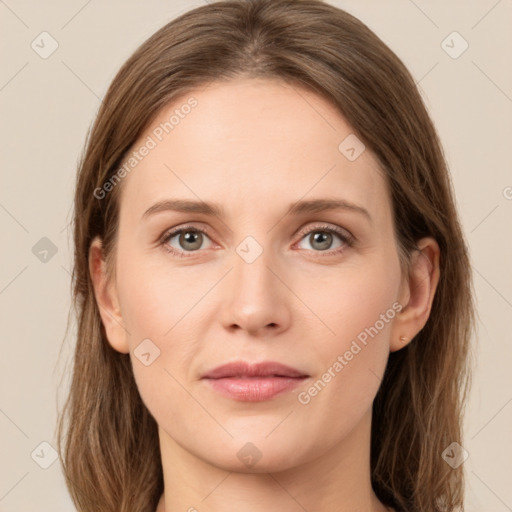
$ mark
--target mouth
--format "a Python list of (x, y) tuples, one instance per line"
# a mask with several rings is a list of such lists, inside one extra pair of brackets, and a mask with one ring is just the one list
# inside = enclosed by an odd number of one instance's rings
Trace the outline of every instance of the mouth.
[(311, 376), (295, 368), (275, 362), (267, 362), (252, 364), (243, 361), (239, 361), (217, 367), (203, 375), (201, 379), (206, 381), (212, 389), (234, 400), (252, 402), (268, 400), (291, 390)]

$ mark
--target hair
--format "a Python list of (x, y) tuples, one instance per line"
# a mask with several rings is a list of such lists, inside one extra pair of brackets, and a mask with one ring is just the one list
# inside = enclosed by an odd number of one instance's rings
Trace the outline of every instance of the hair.
[(69, 393), (58, 422), (58, 449), (68, 489), (79, 512), (144, 512), (155, 509), (163, 490), (163, 476), (157, 424), (139, 395), (128, 354), (117, 353), (108, 342), (95, 298), (88, 263), (89, 246), (96, 236), (100, 236), (109, 279), (113, 278), (122, 182), (100, 200), (93, 192), (113, 177), (129, 150), (164, 106), (193, 90), (213, 82), (225, 82), (241, 78), (280, 80), (324, 97), (342, 115), (379, 162), (390, 191), (396, 244), (403, 272), (422, 237), (433, 236), (440, 247), (440, 278), (427, 324), (406, 347), (390, 354), (384, 377), (374, 401), (371, 437), (371, 482), (377, 496), (384, 504), (404, 512), (445, 512), (464, 508), (464, 474), (461, 466), (453, 470), (440, 455), (453, 441), (462, 444), (462, 417), (470, 383), (470, 344), (475, 316), (469, 256), (455, 205), (453, 188), (440, 141), (411, 74), (397, 56), (362, 22), (340, 9), (318, 0), (227, 0), (195, 8), (168, 23), (146, 40), (120, 68), (103, 100), (79, 161), (74, 202), (74, 228), (73, 306), (78, 319), (76, 345)]

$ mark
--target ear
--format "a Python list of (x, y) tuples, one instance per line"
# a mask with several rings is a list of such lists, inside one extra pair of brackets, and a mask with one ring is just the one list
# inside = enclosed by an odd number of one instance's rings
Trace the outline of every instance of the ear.
[(107, 336), (108, 341), (115, 350), (122, 353), (129, 353), (129, 346), (127, 336), (128, 333), (123, 324), (123, 320), (120, 309), (115, 284), (110, 282), (107, 278), (106, 269), (106, 263), (103, 256), (102, 243), (101, 238), (97, 237), (92, 242), (89, 249), (89, 270), (94, 289), (95, 296), (104, 328)]
[(425, 325), (429, 317), (440, 275), (439, 265), (440, 249), (435, 239), (431, 237), (425, 237), (418, 242), (418, 249), (412, 255), (408, 277), (402, 283), (399, 300), (402, 308), (395, 318), (390, 343), (390, 352), (399, 350), (408, 344)]

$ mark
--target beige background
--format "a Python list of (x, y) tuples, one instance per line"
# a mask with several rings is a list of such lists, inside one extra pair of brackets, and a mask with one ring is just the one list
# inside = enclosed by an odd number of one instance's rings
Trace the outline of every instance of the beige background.
[[(69, 306), (72, 253), (70, 222), (75, 170), (87, 130), (116, 71), (137, 46), (169, 20), (204, 1), (70, 1), (0, 0), (1, 62), (0, 76), (1, 154), (0, 222), (3, 249), (0, 270), (1, 351), (0, 369), (0, 512), (36, 511), (75, 511), (67, 494), (58, 460), (45, 469), (39, 466), (51, 463), (51, 446), (55, 447), (55, 418), (66, 393), (73, 339), (66, 340), (59, 360)], [(512, 79), (511, 52), (512, 0), (444, 1), (410, 0), (376, 1), (331, 1), (333, 5), (344, 8), (367, 23), (403, 60), (416, 78), (441, 136), (451, 170), (462, 221), (471, 250), (480, 318), (474, 382), (467, 415), (465, 448), (470, 455), (464, 464), (468, 475), (468, 511), (512, 511), (512, 379), (511, 375), (512, 281), (512, 166)], [(467, 50), (454, 60), (440, 45), (455, 30), (470, 44)], [(46, 30), (59, 44), (54, 54), (43, 60), (30, 46)], [(43, 263), (32, 251), (38, 242), (46, 236), (58, 251)], [(453, 53), (461, 49), (462, 39), (447, 39)]]

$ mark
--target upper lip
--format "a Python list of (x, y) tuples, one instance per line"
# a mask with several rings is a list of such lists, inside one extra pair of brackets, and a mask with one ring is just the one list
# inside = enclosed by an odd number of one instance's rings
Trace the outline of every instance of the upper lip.
[(307, 377), (309, 376), (299, 370), (277, 362), (267, 361), (253, 364), (243, 361), (236, 361), (219, 366), (207, 372), (200, 378), (216, 379), (234, 377), (286, 377), (290, 378)]

